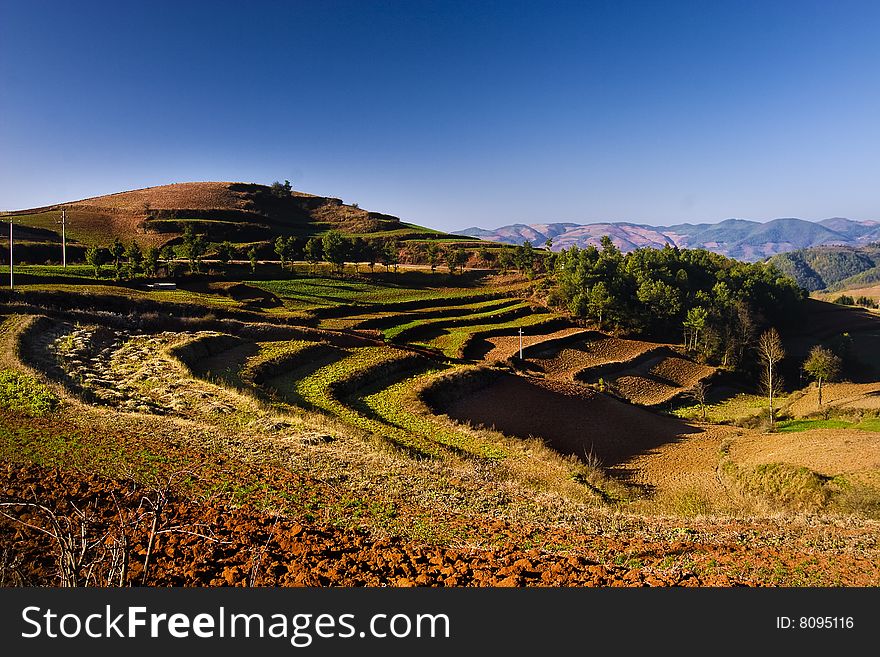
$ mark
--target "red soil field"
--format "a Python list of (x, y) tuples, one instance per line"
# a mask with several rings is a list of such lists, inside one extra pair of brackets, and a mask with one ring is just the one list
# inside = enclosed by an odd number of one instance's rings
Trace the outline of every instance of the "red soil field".
[[(735, 521), (705, 527), (694, 521), (684, 533), (679, 520), (666, 527), (660, 518), (652, 532), (625, 535), (615, 530), (572, 532), (570, 528), (542, 528), (548, 541), (570, 546), (562, 552), (516, 548), (513, 544), (532, 529), (487, 518), (483, 530), (500, 545), (494, 548), (443, 547), (408, 542), (399, 538), (374, 537), (364, 532), (310, 524), (247, 507), (233, 507), (218, 501), (198, 502), (170, 494), (157, 527), (170, 530), (157, 535), (146, 583), (155, 586), (594, 586), (747, 586), (775, 584), (775, 572), (798, 572), (811, 583), (873, 587), (880, 583), (880, 562), (864, 555), (865, 536), (853, 527), (825, 525), (817, 543), (816, 529)], [(62, 519), (70, 515), (74, 505), (91, 513), (91, 536), (118, 528), (118, 517), (137, 510), (140, 500), (151, 493), (125, 481), (59, 470), (7, 464), (0, 468), (0, 489), (6, 499), (38, 499)], [(6, 559), (4, 570), (5, 584), (56, 585), (53, 539), (16, 521), (0, 517), (0, 544)], [(141, 585), (151, 520), (149, 516), (127, 527), (130, 560), (127, 584)], [(45, 517), (22, 508), (5, 507), (6, 512), (41, 527), (49, 527)], [(96, 565), (97, 585), (105, 575), (106, 562)], [(774, 538), (785, 533), (787, 548)]]

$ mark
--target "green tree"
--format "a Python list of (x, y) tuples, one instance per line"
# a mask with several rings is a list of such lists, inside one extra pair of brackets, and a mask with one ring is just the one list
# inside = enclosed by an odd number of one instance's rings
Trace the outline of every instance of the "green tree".
[(681, 296), (678, 290), (662, 280), (647, 279), (642, 282), (637, 291), (637, 299), (648, 307), (655, 316), (662, 317), (668, 317), (678, 314), (681, 309)]
[(359, 275), (360, 264), (367, 259), (367, 253), (368, 243), (361, 237), (357, 237), (350, 241), (349, 260), (353, 264), (356, 275)]
[(513, 254), (507, 245), (503, 245), (499, 252), (497, 260), (501, 273), (506, 273), (515, 266), (516, 262)]
[(344, 270), (344, 265), (350, 251), (350, 241), (338, 231), (334, 230), (330, 230), (324, 236), (322, 240), (322, 247), (327, 260), (335, 266), (337, 273), (341, 274)]
[(122, 259), (126, 250), (122, 242), (116, 237), (110, 248), (110, 255), (114, 264), (116, 281), (121, 278), (122, 264)]
[(279, 257), (281, 269), (284, 270), (288, 254), (288, 246), (287, 239), (283, 236), (278, 236), (274, 244), (274, 251)]
[(478, 252), (478, 256), (481, 262), (487, 267), (491, 267), (495, 260), (495, 255), (485, 246), (481, 246)]
[(524, 275), (533, 273), (535, 262), (535, 251), (530, 241), (525, 241), (523, 244), (515, 248), (514, 259), (517, 269)]
[(385, 241), (380, 256), (382, 264), (385, 266), (387, 272), (393, 266), (396, 273), (398, 268), (400, 247), (398, 241), (392, 238), (390, 238)]
[(129, 277), (133, 278), (141, 271), (141, 267), (143, 260), (143, 253), (140, 247), (136, 241), (132, 241), (125, 251), (125, 257), (127, 261), (127, 265)]
[(292, 192), (292, 187), (289, 180), (285, 180), (284, 183), (277, 181), (273, 182), (270, 188), (272, 194), (279, 198), (286, 198), (290, 196)]
[(167, 244), (162, 247), (161, 253), (162, 259), (165, 264), (166, 276), (170, 278), (174, 277), (176, 275), (178, 266), (176, 260), (176, 254), (174, 248), (171, 244)]
[(250, 264), (251, 265), (252, 273), (255, 273), (256, 271), (258, 260), (258, 252), (256, 246), (251, 246), (247, 253)]
[(698, 339), (705, 329), (708, 318), (708, 310), (697, 305), (696, 307), (690, 308), (687, 312), (686, 318), (683, 323), (686, 349), (691, 350), (696, 349)]
[(432, 241), (426, 245), (426, 258), (432, 273), (434, 273), (441, 260), (442, 253), (439, 246), (436, 242)]
[(206, 236), (200, 233), (196, 234), (191, 224), (187, 224), (184, 231), (183, 242), (183, 256), (189, 260), (191, 272), (198, 272), (200, 269), (201, 260), (207, 251), (207, 245)]
[(371, 273), (374, 273), (374, 269), (378, 258), (379, 252), (377, 245), (374, 242), (370, 241), (365, 243), (363, 249), (363, 256), (367, 263)]
[(818, 405), (822, 406), (822, 386), (824, 381), (832, 381), (838, 377), (841, 370), (842, 360), (829, 349), (820, 345), (816, 345), (811, 349), (803, 366), (804, 371), (812, 378), (817, 381), (818, 387)]
[(600, 281), (593, 285), (589, 293), (587, 304), (590, 314), (596, 317), (601, 328), (605, 314), (611, 306), (613, 302), (613, 298), (604, 282)]
[(88, 264), (94, 268), (95, 278), (100, 278), (102, 266), (106, 263), (107, 253), (103, 248), (93, 245), (86, 250), (85, 256), (87, 264)]
[(322, 241), (318, 236), (313, 236), (306, 242), (304, 256), (310, 265), (310, 271), (314, 271), (316, 265), (321, 262), (323, 255), (323, 250)]
[(158, 274), (159, 264), (161, 252), (157, 246), (154, 245), (149, 247), (144, 257), (144, 262), (143, 264), (144, 270), (147, 276), (154, 277)]
[(225, 269), (232, 260), (235, 253), (235, 247), (230, 241), (224, 241), (217, 246), (217, 257)]

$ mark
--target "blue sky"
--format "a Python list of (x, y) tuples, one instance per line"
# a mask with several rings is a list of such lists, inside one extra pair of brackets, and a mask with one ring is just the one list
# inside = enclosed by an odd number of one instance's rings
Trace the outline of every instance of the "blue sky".
[(630, 2), (390, 2), (315, 0), (311, 2), (50, 2), (0, 0), (0, 209), (15, 209), (146, 186), (193, 180), (292, 181), (297, 190), (329, 195), (437, 228), (492, 227), (515, 222), (628, 220), (654, 224), (746, 218), (762, 220), (778, 217), (879, 219), (880, 141), (880, 2)]

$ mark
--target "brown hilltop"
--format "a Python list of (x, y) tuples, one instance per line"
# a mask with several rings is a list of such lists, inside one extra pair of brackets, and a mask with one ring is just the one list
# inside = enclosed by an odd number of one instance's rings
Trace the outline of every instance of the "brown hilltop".
[(344, 204), (340, 198), (318, 196), (296, 191), (285, 197), (274, 196), (269, 186), (251, 183), (229, 182), (184, 182), (121, 192), (8, 213), (18, 218), (23, 227), (58, 231), (57, 223), (62, 209), (66, 210), (70, 222), (69, 235), (75, 242), (106, 244), (118, 237), (124, 241), (136, 238), (141, 244), (160, 244), (168, 242), (181, 234), (187, 222), (193, 222), (196, 231), (209, 232), (209, 239), (227, 239), (239, 243), (267, 241), (280, 234), (306, 235), (333, 227), (348, 233), (368, 233), (399, 228), (401, 224), (397, 217), (364, 210), (354, 205)]

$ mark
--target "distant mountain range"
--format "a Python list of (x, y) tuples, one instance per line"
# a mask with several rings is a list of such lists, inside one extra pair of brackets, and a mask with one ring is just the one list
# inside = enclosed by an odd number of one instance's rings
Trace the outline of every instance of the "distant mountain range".
[(552, 239), (552, 250), (556, 251), (573, 246), (598, 245), (602, 236), (607, 235), (624, 252), (644, 247), (660, 248), (667, 244), (684, 248), (702, 248), (744, 261), (759, 261), (778, 254), (817, 246), (834, 245), (860, 246), (880, 241), (880, 221), (856, 221), (843, 218), (833, 218), (815, 222), (794, 218), (780, 218), (765, 223), (738, 219), (730, 219), (714, 224), (681, 224), (669, 226), (651, 226), (625, 222), (582, 224), (571, 223), (515, 224), (492, 230), (469, 228), (455, 234), (512, 244), (521, 244), (529, 240), (534, 246), (543, 246), (548, 239)]

